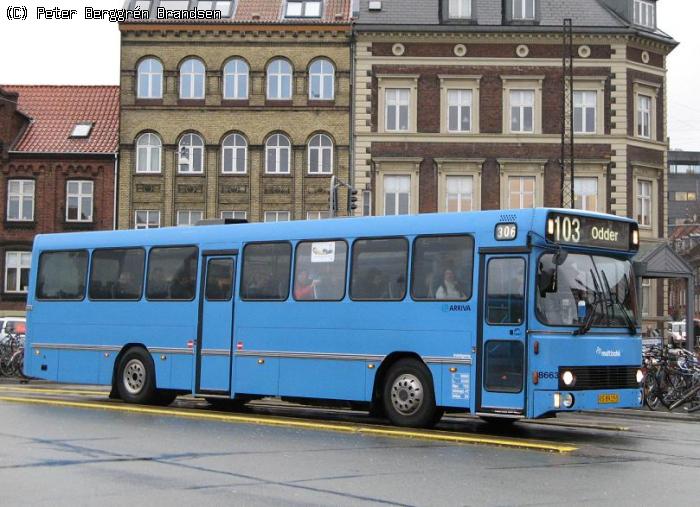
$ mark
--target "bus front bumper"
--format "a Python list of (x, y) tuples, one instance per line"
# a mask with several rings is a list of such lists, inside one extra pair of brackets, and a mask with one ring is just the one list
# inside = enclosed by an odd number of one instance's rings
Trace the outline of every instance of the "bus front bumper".
[(557, 412), (596, 410), (602, 410), (614, 408), (639, 408), (642, 404), (642, 392), (641, 388), (627, 389), (589, 390), (584, 391), (548, 390), (535, 390), (533, 394), (532, 412), (530, 416), (534, 418)]

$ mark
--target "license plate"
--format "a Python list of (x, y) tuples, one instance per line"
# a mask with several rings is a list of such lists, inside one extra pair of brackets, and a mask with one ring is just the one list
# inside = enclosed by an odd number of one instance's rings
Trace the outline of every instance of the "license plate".
[(599, 395), (598, 396), (598, 403), (601, 404), (608, 404), (619, 403), (619, 394), (601, 394)]

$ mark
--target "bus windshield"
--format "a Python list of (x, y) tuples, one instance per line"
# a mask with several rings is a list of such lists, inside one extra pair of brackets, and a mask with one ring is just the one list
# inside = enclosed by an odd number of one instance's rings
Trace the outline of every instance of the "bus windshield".
[(629, 327), (630, 323), (637, 323), (636, 297), (631, 262), (610, 257), (580, 254), (568, 254), (559, 266), (555, 266), (555, 254), (543, 254), (538, 264), (537, 314), (540, 320), (546, 324), (556, 326), (583, 326), (587, 319), (589, 326), (604, 327)]

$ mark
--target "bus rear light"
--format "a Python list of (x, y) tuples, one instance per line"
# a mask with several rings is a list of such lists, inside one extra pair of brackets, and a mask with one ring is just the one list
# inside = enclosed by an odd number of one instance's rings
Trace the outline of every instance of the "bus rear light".
[(536, 370), (534, 373), (533, 371), (533, 379), (532, 377), (533, 384), (537, 385), (539, 381), (539, 374)]
[(533, 350), (535, 355), (539, 354), (539, 341), (535, 341), (533, 345)]

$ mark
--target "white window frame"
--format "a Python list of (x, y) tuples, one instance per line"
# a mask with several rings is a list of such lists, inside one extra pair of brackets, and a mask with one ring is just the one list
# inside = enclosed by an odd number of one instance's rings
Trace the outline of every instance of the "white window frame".
[[(246, 100), (249, 98), (250, 78), (250, 68), (246, 61), (241, 58), (236, 57), (227, 61), (224, 67), (223, 74), (223, 96), (224, 100)], [(227, 93), (229, 87), (228, 84), (232, 80), (233, 84), (233, 95)], [(245, 93), (241, 93), (241, 79), (245, 80)]]
[(655, 28), (655, 6), (653, 2), (642, 0), (634, 0), (633, 19), (635, 24), (649, 28)]
[(637, 136), (646, 139), (651, 139), (652, 135), (652, 105), (653, 97), (645, 94), (639, 94), (637, 98), (637, 111), (636, 132)]
[(449, 0), (448, 11), (448, 15), (449, 19), (470, 19), (472, 16), (472, 0)]
[[(308, 174), (332, 174), (334, 166), (334, 144), (332, 139), (326, 134), (319, 133), (314, 135), (309, 141), (307, 149), (307, 158)], [(326, 171), (324, 170), (323, 163), (323, 158), (324, 152), (329, 152), (329, 165)], [(312, 167), (312, 152), (316, 152), (316, 167)], [(325, 146), (321, 143), (326, 139), (330, 144)], [(318, 140), (318, 145), (313, 144)]]
[(247, 211), (227, 210), (223, 210), (220, 214), (221, 219), (228, 219), (247, 220)]
[[(378, 131), (381, 133), (387, 133), (400, 135), (409, 132), (417, 132), (417, 86), (419, 75), (382, 74), (377, 76), (378, 82)], [(409, 90), (408, 127), (406, 130), (391, 130), (387, 129), (387, 106), (386, 102), (387, 90), (396, 90), (401, 89)], [(396, 117), (397, 122), (395, 126), (399, 127), (398, 117)], [(395, 114), (395, 117), (398, 113), (398, 108)]]
[[(265, 143), (265, 174), (291, 174), (292, 147), (291, 140), (286, 135), (277, 133), (270, 136)], [(287, 170), (285, 171), (280, 170), (280, 164), (284, 149), (287, 153)], [(270, 151), (274, 152), (275, 158), (274, 168), (269, 166), (269, 153)], [(280, 139), (285, 139), (288, 144), (284, 145), (280, 144)], [(275, 145), (270, 144), (274, 141)]]
[[(161, 214), (160, 210), (135, 210), (134, 215), (134, 228), (138, 230), (143, 229), (152, 229), (161, 227)], [(145, 220), (143, 224), (139, 224), (139, 219), (138, 221), (139, 214), (145, 214)], [(156, 220), (151, 220), (152, 216), (158, 219)]]
[[(265, 211), (263, 217), (265, 222), (270, 222), (291, 221), (291, 211)], [(280, 218), (286, 216), (286, 219), (279, 220)], [(274, 220), (270, 219), (274, 217)]]
[[(162, 172), (162, 142), (159, 136), (154, 133), (144, 133), (139, 136), (136, 141), (136, 174), (158, 174)], [(141, 154), (142, 150), (145, 151), (146, 162), (146, 170), (140, 170), (141, 162)], [(154, 153), (157, 153), (158, 161), (157, 167), (153, 168), (154, 162)], [(148, 144), (139, 145), (143, 141), (148, 141)]]
[[(531, 134), (535, 133), (536, 97), (536, 91), (532, 89), (513, 89), (509, 91), (510, 103), (509, 111), (510, 113), (509, 118), (510, 132), (520, 134)], [(525, 112), (527, 108), (532, 108), (531, 121), (530, 129), (525, 128)], [(519, 129), (513, 129), (513, 115), (516, 108), (518, 117)], [(526, 100), (527, 97), (531, 97), (531, 104), (528, 104), (529, 100)]]
[[(508, 134), (529, 136), (535, 134), (542, 134), (542, 91), (544, 76), (542, 75), (535, 76), (511, 75), (500, 75), (503, 85), (503, 132)], [(531, 131), (516, 131), (512, 130), (512, 92), (534, 92), (533, 115), (533, 126)], [(523, 127), (523, 108), (519, 107), (519, 118)]]
[[(652, 228), (654, 216), (653, 211), (653, 198), (654, 184), (653, 180), (644, 178), (638, 178), (635, 185), (636, 199), (636, 216), (640, 227), (648, 228)], [(648, 192), (644, 192), (644, 188), (648, 188)]]
[[(189, 133), (182, 136), (178, 144), (177, 161), (177, 170), (178, 174), (204, 174), (204, 158), (205, 144), (204, 140), (199, 134), (193, 133)], [(196, 170), (194, 162), (198, 150), (199, 152), (200, 169)], [(187, 159), (186, 164), (182, 163), (186, 153)], [(202, 145), (194, 142), (198, 138)], [(186, 165), (184, 170), (182, 165)]]
[[(543, 207), (544, 197), (544, 168), (547, 162), (547, 160), (500, 159), (497, 161), (501, 164), (500, 181), (501, 209), (511, 209), (510, 198), (511, 194), (510, 189), (510, 179), (520, 177), (532, 177), (535, 181), (534, 207)], [(519, 202), (522, 205), (522, 193)]]
[[(575, 90), (573, 98), (574, 106), (574, 131), (576, 134), (591, 135), (596, 134), (598, 130), (598, 90)], [(588, 130), (587, 115), (592, 111), (593, 118), (593, 130)], [(580, 109), (581, 126), (577, 125), (576, 120), (576, 111)], [(590, 100), (592, 96), (592, 101)]]
[[(288, 101), (293, 99), (294, 79), (294, 69), (291, 63), (285, 59), (281, 58), (275, 58), (268, 64), (267, 69), (266, 98), (270, 100)], [(273, 79), (277, 84), (277, 93), (274, 97), (271, 92)], [(289, 85), (283, 90), (284, 77), (289, 77)], [(287, 66), (283, 69), (281, 66)]]
[[(313, 61), (309, 67), (308, 99), (313, 101), (334, 100), (335, 96), (335, 65), (328, 58), (318, 58)], [(314, 79), (318, 79), (320, 95), (318, 97), (314, 97), (312, 93)], [(330, 96), (324, 95), (326, 81), (330, 80)], [(314, 66), (316, 66), (320, 65), (320, 70), (314, 70)]]
[(176, 213), (176, 226), (180, 227), (193, 226), (199, 221), (204, 219), (204, 210), (178, 210)]
[(307, 211), (306, 221), (307, 220), (316, 220), (329, 219), (330, 217), (330, 212), (326, 210), (327, 211)]
[[(205, 98), (206, 94), (206, 66), (199, 58), (189, 58), (180, 65), (180, 83), (179, 98), (185, 100), (201, 100)], [(190, 80), (190, 93), (186, 96), (184, 92), (185, 88), (184, 83), (186, 78)], [(201, 95), (197, 95), (196, 90), (197, 88), (196, 83), (198, 79), (201, 79), (202, 85), (202, 91)], [(195, 67), (196, 64), (201, 65), (201, 69)], [(186, 68), (189, 64), (193, 67), (190, 69)]]
[[(90, 180), (68, 180), (66, 183), (66, 197), (65, 212), (66, 222), (77, 223), (75, 222), (88, 223), (93, 221), (94, 207), (94, 182)], [(70, 207), (69, 205), (70, 199), (77, 199), (78, 204), (77, 209), (77, 214), (78, 218), (74, 219), (69, 218)], [(81, 218), (83, 210), (83, 199), (87, 198), (90, 198), (89, 214), (86, 219)], [(78, 192), (70, 192), (70, 186), (77, 183), (78, 187)], [(83, 192), (83, 185), (89, 185), (89, 192)]]
[[(599, 201), (600, 191), (599, 187), (600, 183), (599, 178), (595, 176), (576, 176), (574, 179), (574, 193), (575, 197), (580, 197), (581, 205), (576, 204), (576, 209), (597, 212), (599, 209), (600, 203)], [(589, 182), (594, 182), (595, 186), (594, 192), (581, 193), (581, 185), (585, 182), (591, 183)], [(595, 196), (595, 206), (591, 208), (590, 199)], [(577, 183), (578, 184), (578, 190), (577, 191)]]
[[(404, 174), (392, 173), (383, 175), (383, 188), (382, 197), (384, 213), (385, 216), (404, 215), (411, 215), (411, 203), (412, 199), (411, 192), (411, 174)], [(399, 179), (399, 178), (408, 183), (408, 190), (405, 192), (401, 191), (389, 192), (387, 190), (387, 181), (390, 179)], [(400, 213), (399, 196), (404, 194), (407, 194), (406, 213)], [(387, 195), (394, 195), (394, 206), (395, 208), (393, 213), (387, 213)]]
[[(35, 180), (27, 179), (9, 179), (7, 186), (7, 212), (6, 217), (8, 222), (30, 222), (34, 221), (35, 213), (35, 200), (36, 184)], [(24, 213), (25, 200), (31, 198), (31, 203), (30, 218), (23, 218)], [(11, 204), (13, 201), (17, 202), (18, 212), (18, 216), (14, 217), (11, 214)], [(11, 188), (13, 183), (19, 184), (19, 188), (18, 192), (12, 192)]]
[[(447, 130), (451, 133), (471, 133), (473, 129), (473, 99), (474, 97), (472, 89), (447, 89)], [(468, 109), (468, 117), (469, 129), (463, 129), (461, 120), (464, 108)], [(451, 129), (453, 109), (457, 116), (457, 121), (458, 129)]]
[[(5, 251), (4, 290), (5, 293), (24, 294), (28, 293), (28, 287), (21, 287), (22, 272), (24, 270), (30, 271), (31, 266), (31, 252), (23, 251)], [(16, 270), (14, 287), (9, 287), (9, 274), (10, 270)], [(13, 257), (16, 259), (15, 266), (10, 267), (10, 258)], [(29, 281), (29, 276), (26, 277)]]
[(372, 216), (372, 190), (362, 190), (362, 216)]
[[(144, 59), (138, 64), (137, 71), (137, 98), (142, 99), (162, 99), (163, 95), (163, 81), (164, 77), (163, 72), (163, 65), (157, 58), (149, 57)], [(148, 94), (144, 95), (141, 95), (141, 84), (143, 78), (147, 81)], [(159, 86), (157, 90), (154, 87), (154, 76), (159, 76)], [(158, 65), (158, 70), (154, 70), (154, 63)], [(148, 64), (148, 68), (143, 67)]]
[[(513, 20), (534, 20), (536, 17), (536, 0), (512, 0), (511, 5), (512, 12), (511, 10)], [(532, 15), (530, 17), (528, 13), (529, 8), (531, 8)], [(517, 16), (516, 13), (522, 14)]]
[[(445, 197), (445, 212), (466, 212), (474, 210), (474, 196), (475, 192), (474, 183), (474, 177), (471, 175), (452, 174), (445, 176), (445, 191), (444, 189)], [(468, 180), (471, 187), (469, 191), (463, 194), (460, 190), (456, 193), (451, 193), (449, 187), (450, 182), (457, 179), (461, 179)], [(450, 198), (453, 194), (457, 197), (458, 209), (454, 210), (449, 210)], [(470, 203), (469, 209), (462, 209), (462, 199), (464, 195), (467, 195)]]
[[(285, 8), (285, 18), (319, 18), (322, 16), (323, 8), (323, 4), (322, 0), (287, 0)], [(293, 5), (296, 10), (290, 12)], [(297, 12), (296, 7), (300, 7)], [(318, 8), (317, 12), (314, 8)]]
[[(243, 135), (236, 133), (232, 133), (225, 137), (222, 143), (222, 153), (221, 168), (222, 174), (247, 174), (248, 154), (248, 143)], [(243, 167), (238, 167), (238, 152), (242, 150), (243, 152)], [(226, 163), (227, 157), (232, 157), (231, 162), (231, 170), (226, 170)], [(233, 144), (227, 145), (227, 141), (231, 140), (233, 139)]]
[[(510, 175), (508, 178), (508, 208), (519, 209), (531, 209), (537, 207), (537, 180), (535, 176), (525, 175)], [(527, 194), (524, 187), (525, 180), (532, 180), (533, 184), (532, 197), (532, 206), (525, 208), (524, 203), (525, 197)], [(517, 193), (514, 193), (511, 189), (510, 182), (517, 179), (519, 183), (519, 188)], [(514, 195), (518, 195), (519, 202), (518, 206), (514, 208), (511, 204), (511, 200)]]
[(650, 315), (651, 302), (652, 298), (652, 287), (651, 280), (647, 278), (643, 278), (641, 284), (641, 310), (642, 316), (646, 317)]
[[(384, 128), (386, 132), (407, 132), (411, 130), (411, 89), (407, 88), (387, 88), (384, 90), (385, 96), (384, 104), (385, 110), (384, 112), (385, 122)], [(406, 111), (406, 122), (404, 129), (401, 125), (401, 111), (403, 107)], [(389, 123), (392, 118), (395, 123), (395, 128), (390, 128)], [(395, 108), (393, 116), (389, 111), (390, 106)]]

